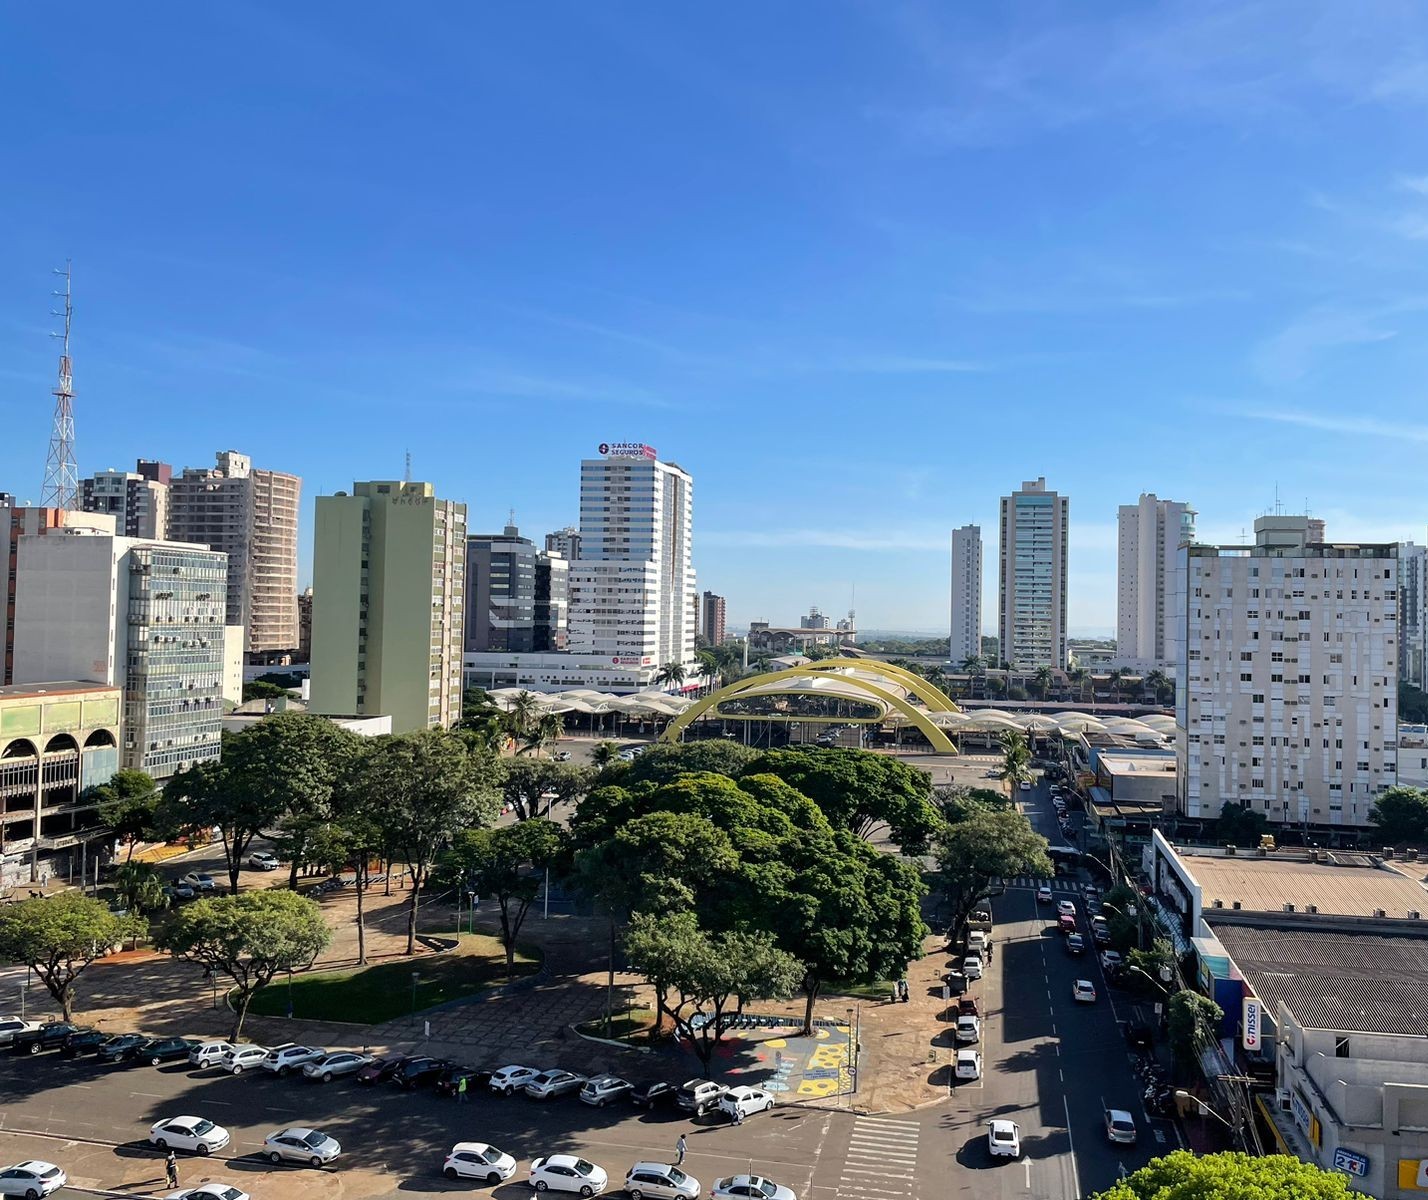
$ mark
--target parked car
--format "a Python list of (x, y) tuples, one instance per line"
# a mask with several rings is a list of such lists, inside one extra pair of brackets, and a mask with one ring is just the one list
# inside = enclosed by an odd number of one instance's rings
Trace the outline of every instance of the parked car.
[(980, 1017), (980, 1011), (977, 999), (971, 996), (963, 996), (958, 999), (956, 1011), (957, 1016), (969, 1015), (975, 1017)]
[(235, 1045), (219, 1060), (219, 1066), (224, 1070), (236, 1076), (241, 1074), (246, 1070), (258, 1069), (266, 1060), (269, 1050), (261, 1045)]
[(103, 1031), (95, 1029), (84, 1029), (69, 1035), (61, 1045), (60, 1056), (69, 1059), (79, 1058), (86, 1054), (96, 1054), (99, 1049), (108, 1039), (110, 1035)]
[(371, 1085), (389, 1080), (395, 1072), (407, 1059), (400, 1057), (389, 1057), (374, 1060), (356, 1072), (355, 1079), (358, 1084)]
[(32, 1031), (39, 1028), (39, 1022), (11, 1017), (0, 1019), (0, 1046), (11, 1045), (14, 1037), (19, 1033)]
[(28, 1200), (37, 1200), (66, 1185), (67, 1177), (64, 1171), (54, 1164), (41, 1160), (29, 1160), (0, 1171), (0, 1195), (24, 1197)]
[(453, 1096), (457, 1094), (459, 1080), (465, 1078), (469, 1092), (488, 1085), (492, 1072), (460, 1065), (449, 1065), (436, 1080), (434, 1087), (439, 1094)]
[(150, 1129), (148, 1140), (161, 1149), (178, 1149), (192, 1151), (206, 1156), (228, 1145), (230, 1138), (228, 1130), (204, 1118), (193, 1116), (180, 1116), (157, 1121)]
[(589, 1197), (604, 1191), (608, 1184), (608, 1175), (603, 1168), (577, 1156), (565, 1154), (557, 1154), (534, 1159), (531, 1165), (529, 1178), (532, 1186), (538, 1193), (550, 1190), (574, 1192), (583, 1197)]
[(153, 1067), (165, 1062), (188, 1058), (190, 1052), (198, 1043), (188, 1039), (177, 1037), (147, 1039), (137, 1048), (133, 1057), (134, 1061), (148, 1062)]
[(95, 1053), (102, 1063), (111, 1064), (126, 1062), (132, 1059), (139, 1046), (143, 1045), (149, 1039), (143, 1035), (134, 1033), (112, 1035), (99, 1045)]
[(270, 1049), (260, 1064), (264, 1069), (283, 1077), (309, 1063), (325, 1056), (327, 1052), (324, 1048), (293, 1044), (286, 1044)]
[(66, 1037), (85, 1028), (68, 1021), (50, 1021), (35, 1028), (26, 1030), (18, 1030), (12, 1035), (11, 1044), (13, 1052), (33, 1055), (41, 1052), (61, 1048)]
[(1000, 1157), (1019, 1158), (1021, 1151), (1019, 1126), (1012, 1121), (1001, 1119), (987, 1121), (988, 1129), (988, 1148), (990, 1155), (994, 1158)]
[(971, 930), (967, 936), (967, 951), (979, 954), (985, 951), (989, 939), (986, 931), (980, 930)]
[(710, 1192), (710, 1200), (798, 1200), (792, 1189), (761, 1176), (742, 1174), (716, 1180)]
[(219, 1066), (224, 1056), (234, 1048), (234, 1044), (226, 1041), (211, 1040), (197, 1043), (189, 1051), (188, 1059), (191, 1064), (201, 1068)]
[(523, 1089), (526, 1095), (534, 1099), (547, 1100), (579, 1091), (586, 1082), (586, 1077), (563, 1069), (555, 1069), (542, 1072), (529, 1081)]
[(657, 1200), (697, 1200), (702, 1195), (700, 1182), (675, 1165), (642, 1161), (634, 1164), (626, 1174), (624, 1189), (630, 1200), (641, 1200), (645, 1197), (651, 1197)]
[(1113, 1109), (1106, 1109), (1104, 1116), (1105, 1128), (1108, 1140), (1113, 1143), (1134, 1145), (1137, 1140), (1137, 1130), (1133, 1116), (1128, 1111)]
[(354, 1074), (373, 1061), (372, 1055), (348, 1051), (338, 1051), (307, 1063), (303, 1067), (303, 1073), (306, 1078), (326, 1083), (338, 1077)]
[(1103, 923), (1098, 925), (1093, 925), (1092, 932), (1093, 938), (1097, 945), (1102, 946), (1109, 945), (1111, 938), (1111, 933), (1109, 927)]
[(182, 876), (180, 882), (187, 884), (197, 892), (204, 893), (216, 890), (216, 882), (212, 876), (205, 872), (190, 872)]
[(304, 1162), (313, 1167), (321, 1167), (332, 1161), (341, 1154), (341, 1146), (336, 1140), (319, 1131), (302, 1127), (293, 1127), (274, 1132), (266, 1137), (263, 1144), (266, 1156), (275, 1164), (283, 1161)]
[(1082, 979), (1074, 980), (1072, 990), (1073, 1000), (1084, 1003), (1094, 1003), (1096, 999), (1095, 987), (1091, 981)]
[(280, 868), (282, 864), (278, 857), (270, 852), (258, 850), (250, 854), (247, 860), (248, 866), (254, 869), (266, 871), (276, 870)]
[(973, 1015), (960, 1015), (957, 1020), (955, 1028), (955, 1038), (958, 1043), (977, 1043), (980, 1039), (980, 1022), (978, 1017)]
[(1083, 936), (1078, 932), (1068, 932), (1065, 937), (1065, 947), (1068, 953), (1073, 956), (1080, 956), (1084, 953), (1085, 945)]
[(770, 1111), (774, 1105), (774, 1098), (773, 1094), (761, 1088), (743, 1085), (729, 1088), (720, 1098), (718, 1104), (719, 1110), (732, 1119), (741, 1119), (761, 1112)]
[(619, 1077), (611, 1075), (600, 1075), (588, 1080), (580, 1090), (579, 1099), (584, 1103), (598, 1107), (602, 1107), (615, 1100), (623, 1099), (631, 1095), (634, 1089), (630, 1082)]
[(716, 1107), (726, 1090), (726, 1086), (706, 1079), (690, 1079), (680, 1086), (675, 1100), (680, 1109), (700, 1115)]
[(631, 1101), (638, 1107), (649, 1109), (667, 1105), (675, 1101), (678, 1091), (676, 1086), (664, 1080), (655, 1080), (636, 1085), (630, 1093)]
[(397, 1086), (406, 1090), (413, 1090), (423, 1085), (434, 1082), (451, 1064), (449, 1060), (426, 1057), (416, 1057), (410, 1059), (391, 1076), (391, 1081)]
[(190, 884), (182, 880), (178, 880), (172, 884), (163, 886), (163, 893), (171, 903), (177, 901), (185, 901), (194, 899), (197, 893), (195, 888)]
[(520, 1065), (511, 1065), (501, 1068), (493, 1073), (489, 1082), (490, 1089), (494, 1092), (508, 1096), (521, 1089), (541, 1072), (536, 1069)]
[(566, 750), (560, 750), (555, 752), (552, 756), (553, 761), (562, 762), (569, 762), (572, 756), (570, 751)]
[(1052, 888), (1048, 883), (1038, 885), (1036, 893), (1036, 900), (1040, 903), (1050, 903), (1053, 898)]
[(1025, 791), (1030, 791), (1032, 788), (1032, 782), (1024, 778), (1020, 783), (1020, 790)]
[(517, 1159), (484, 1142), (457, 1142), (446, 1156), (442, 1170), (447, 1179), (470, 1178), (482, 1179), (489, 1184), (494, 1185), (509, 1179), (517, 1168)]
[(975, 1081), (981, 1077), (982, 1063), (980, 1052), (974, 1048), (963, 1048), (956, 1051), (954, 1070), (955, 1077), (960, 1080)]
[(1101, 964), (1104, 970), (1108, 972), (1117, 971), (1123, 967), (1123, 959), (1119, 952), (1112, 950), (1106, 950), (1101, 953), (1100, 958)]
[(170, 1193), (166, 1200), (251, 1200), (249, 1194), (238, 1188), (217, 1181), (213, 1181), (195, 1187)]
[(983, 962), (980, 954), (969, 954), (963, 958), (961, 966), (962, 972), (967, 979), (981, 979), (983, 975)]
[(966, 991), (968, 984), (967, 978), (960, 969), (953, 967), (944, 972), (942, 976), (943, 981), (948, 987), (950, 996), (959, 995)]

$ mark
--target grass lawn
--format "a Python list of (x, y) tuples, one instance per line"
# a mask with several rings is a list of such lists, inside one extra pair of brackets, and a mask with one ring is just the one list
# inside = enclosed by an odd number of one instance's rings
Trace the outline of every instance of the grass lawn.
[(646, 1035), (653, 1026), (654, 1018), (652, 1010), (647, 1008), (626, 1008), (617, 1010), (612, 1014), (611, 1031), (607, 1036), (603, 1012), (598, 1016), (581, 1023), (577, 1027), (581, 1033), (597, 1037), (608, 1037), (617, 1040)]
[[(416, 1010), (420, 1011), (506, 982), (504, 951), (496, 937), (480, 934), (454, 934), (448, 931), (434, 936), (459, 937), (459, 947), (446, 953), (334, 971), (294, 973), (291, 984), (292, 1014), (295, 1018), (377, 1024), (412, 1012), (412, 972), (417, 971)], [(249, 1013), (268, 1016), (288, 1015), (288, 981), (282, 974), (253, 998)], [(537, 971), (540, 959), (517, 948), (513, 979)]]
[(825, 985), (820, 995), (820, 1003), (823, 997), (843, 996), (875, 1001), (887, 1001), (895, 984), (894, 980), (884, 980), (866, 984), (858, 984), (835, 981)]

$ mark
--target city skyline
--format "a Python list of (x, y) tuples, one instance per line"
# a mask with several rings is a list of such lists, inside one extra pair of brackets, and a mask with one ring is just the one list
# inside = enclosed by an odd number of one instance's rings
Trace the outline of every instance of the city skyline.
[[(1229, 544), (1276, 502), (1325, 517), (1335, 540), (1423, 541), (1417, 461), (1428, 432), (1414, 415), (1427, 343), (1420, 291), (1428, 165), (1416, 133), (1425, 99), (1399, 61), (1423, 25), (1407, 8), (1367, 24), (1334, 7), (1273, 0), (1227, 16), (1162, 5), (1111, 14), (1047, 13), (1032, 37), (1011, 13), (829, 5), (817, 25), (763, 12), (755, 45), (742, 35), (755, 9), (624, 19), (579, 9), (555, 26), (518, 11), (445, 14), (441, 39), (393, 37), (388, 23), (360, 10), (339, 25), (259, 4), (244, 17), (202, 10), (142, 32), (115, 10), (58, 35), (57, 14), (38, 8), (10, 16), (14, 66), (1, 92), (15, 118), (0, 230), (9, 266), (0, 315), (0, 488), (38, 502), (56, 370), (48, 316), (54, 268), (73, 258), (76, 445), (83, 476), (148, 457), (199, 464), (224, 445), (303, 478), (302, 529), (312, 530), (313, 499), (359, 478), (400, 478), (407, 449), (417, 474), (469, 505), (475, 526), (498, 529), (512, 506), (523, 529), (556, 529), (577, 519), (568, 468), (612, 437), (651, 443), (702, 481), (694, 538), (699, 583), (729, 597), (729, 624), (846, 609), (855, 586), (861, 626), (946, 632), (949, 531), (970, 522), (992, 530), (999, 495), (1042, 474), (1071, 499), (1068, 633), (1114, 630), (1116, 510), (1144, 491), (1196, 499), (1203, 540)], [(82, 146), (85, 186), (56, 195), (50, 182), (56, 145)], [(299, 587), (311, 580), (311, 538), (304, 532)], [(852, 443), (859, 469), (836, 468)], [(449, 153), (474, 140), (479, 159)], [(513, 52), (538, 69), (512, 72)]]

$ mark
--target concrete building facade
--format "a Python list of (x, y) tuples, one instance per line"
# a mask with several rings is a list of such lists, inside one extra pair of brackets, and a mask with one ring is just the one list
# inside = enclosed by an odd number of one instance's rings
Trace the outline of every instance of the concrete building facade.
[(465, 617), (464, 650), (468, 652), (499, 651), (532, 652), (534, 648), (536, 565), (537, 548), (531, 540), (520, 536), (518, 528), (512, 523), (499, 534), (468, 534), (466, 546)]
[(559, 554), (543, 550), (536, 555), (533, 653), (564, 652), (568, 646), (569, 583), (569, 563)]
[(692, 521), (692, 479), (680, 466), (659, 461), (653, 449), (639, 444), (603, 445), (604, 457), (581, 461), (580, 556), (570, 564), (570, 652), (607, 658), (648, 672), (647, 684), (662, 665), (674, 663), (693, 668), (695, 575), (691, 555)]
[(1069, 498), (1047, 489), (1045, 477), (1038, 477), (1000, 501), (999, 604), (999, 641), (1002, 659), (1017, 669), (1033, 669), (1044, 665), (1064, 670), (1067, 664), (1067, 576), (1069, 525)]
[(982, 543), (980, 526), (969, 524), (954, 530), (952, 534), (950, 660), (955, 668), (969, 659), (981, 655), (982, 594), (983, 580)]
[(298, 526), (301, 480), (297, 475), (254, 468), (250, 457), (235, 451), (218, 452), (215, 468), (187, 468), (171, 484), (169, 536), (174, 540), (201, 544), (228, 555), (230, 578), (227, 624), (240, 625), (246, 630), (245, 651), (250, 654), (297, 649), (299, 642), (296, 599)]
[(1254, 547), (1186, 545), (1179, 549), (1180, 618), (1184, 624), (1184, 666), (1177, 674), (1177, 748), (1182, 762), (1180, 812), (1190, 818), (1214, 819), (1230, 800), (1264, 814), (1271, 825), (1346, 831), (1366, 827), (1376, 795), (1395, 783), (1397, 758), (1398, 568), (1397, 545), (1324, 545), (1307, 543), (1307, 527), (1294, 537), (1277, 518), (1259, 520)]
[(120, 764), (164, 780), (180, 768), (218, 758), (225, 678), (226, 561), (223, 555), (200, 545), (144, 541), (76, 528), (59, 534), (22, 536), (19, 547), (14, 674), (17, 685), (57, 679), (86, 680), (122, 689)]
[(1399, 634), (1400, 638), (1399, 679), (1421, 689), (1428, 685), (1428, 547), (1408, 542), (1399, 544)]
[(567, 526), (560, 530), (549, 533), (545, 536), (545, 548), (547, 552), (560, 555), (567, 563), (572, 563), (580, 557), (581, 539), (581, 532), (575, 526)]
[(316, 508), (310, 712), (338, 716), (389, 715), (395, 733), (450, 725), (460, 717), (467, 536), (465, 505), (437, 498), (432, 484), (421, 482), (371, 481), (354, 483), (352, 493), (318, 497)]
[(310, 660), (311, 648), (313, 591), (310, 586), (297, 596), (298, 626), (298, 661), (305, 663)]
[(159, 540), (167, 540), (172, 469), (167, 463), (140, 459), (132, 472), (108, 470), (79, 481), (81, 505), (84, 511), (110, 514), (115, 517), (115, 532), (121, 536)]
[(1118, 512), (1117, 659), (1143, 666), (1147, 670), (1172, 668), (1177, 660), (1174, 596), (1178, 546), (1194, 540), (1196, 511), (1186, 503), (1160, 499), (1151, 493), (1141, 495), (1136, 505), (1121, 505)]
[(702, 595), (701, 619), (700, 632), (705, 641), (712, 646), (721, 645), (727, 638), (727, 605), (726, 598), (706, 589)]

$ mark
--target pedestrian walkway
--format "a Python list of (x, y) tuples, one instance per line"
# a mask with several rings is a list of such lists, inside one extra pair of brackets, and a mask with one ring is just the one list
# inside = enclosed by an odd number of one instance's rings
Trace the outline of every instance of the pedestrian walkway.
[(1026, 875), (1012, 877), (998, 877), (993, 879), (992, 887), (1000, 886), (1009, 889), (1035, 889), (1049, 883), (1053, 891), (1070, 894), (1083, 894), (1093, 889), (1094, 885), (1089, 882), (1058, 877), (1050, 878)]
[(856, 1118), (849, 1142), (843, 1171), (837, 1186), (837, 1200), (905, 1200), (913, 1196), (920, 1132), (918, 1125), (912, 1121), (876, 1116), (861, 1116)]

